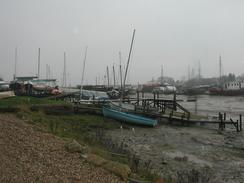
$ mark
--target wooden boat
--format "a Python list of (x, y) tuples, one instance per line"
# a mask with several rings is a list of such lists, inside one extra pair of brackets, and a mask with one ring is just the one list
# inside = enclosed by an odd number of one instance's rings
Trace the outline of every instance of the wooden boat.
[(138, 115), (128, 113), (113, 109), (111, 109), (107, 107), (103, 107), (103, 115), (106, 117), (110, 118), (124, 122), (133, 123), (131, 124), (142, 125), (149, 126), (153, 127), (157, 125), (157, 120), (140, 116)]

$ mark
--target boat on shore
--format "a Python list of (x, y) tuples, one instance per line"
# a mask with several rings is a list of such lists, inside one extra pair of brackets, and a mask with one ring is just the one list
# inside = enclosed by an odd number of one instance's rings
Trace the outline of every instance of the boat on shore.
[(10, 90), (9, 85), (9, 83), (4, 81), (1, 81), (0, 79), (0, 92), (3, 91), (9, 91)]
[(120, 121), (137, 125), (149, 126), (153, 127), (157, 125), (157, 120), (133, 114), (109, 108), (104, 106), (103, 109), (103, 115), (106, 117), (114, 119)]

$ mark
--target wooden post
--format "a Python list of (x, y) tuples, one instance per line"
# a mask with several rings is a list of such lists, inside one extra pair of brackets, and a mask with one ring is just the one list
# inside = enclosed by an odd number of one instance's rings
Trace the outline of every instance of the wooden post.
[(222, 115), (219, 111), (219, 122), (220, 120), (219, 124), (219, 128), (221, 131), (222, 119)]
[(226, 113), (224, 113), (224, 122), (226, 119)]
[(237, 119), (236, 124), (236, 129), (238, 133), (239, 131), (239, 121)]
[(174, 92), (174, 99), (173, 104), (173, 108), (176, 112), (176, 92)]
[(142, 98), (144, 98), (144, 91), (142, 91)]

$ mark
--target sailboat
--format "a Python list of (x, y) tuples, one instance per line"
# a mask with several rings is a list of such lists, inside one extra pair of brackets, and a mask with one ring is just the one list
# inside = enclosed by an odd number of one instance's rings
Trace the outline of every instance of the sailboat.
[[(106, 117), (121, 121), (122, 122), (133, 123), (131, 124), (142, 125), (151, 126), (153, 127), (157, 125), (157, 120), (149, 118), (148, 118), (131, 113), (123, 111), (121, 106), (123, 105), (120, 102), (120, 106), (116, 107), (116, 108), (109, 106), (103, 106), (103, 115)], [(131, 55), (132, 48), (135, 34), (135, 30), (134, 29), (133, 34), (130, 49), (129, 55), (127, 63), (126, 70), (124, 78), (123, 86), (121, 96), (121, 101), (122, 103), (125, 95), (125, 90), (124, 92), (126, 79), (129, 63)]]

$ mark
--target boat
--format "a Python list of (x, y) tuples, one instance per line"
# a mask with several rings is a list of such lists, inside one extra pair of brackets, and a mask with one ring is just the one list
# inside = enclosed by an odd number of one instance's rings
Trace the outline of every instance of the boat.
[(104, 106), (103, 109), (103, 115), (106, 117), (110, 118), (124, 122), (131, 123), (131, 124), (140, 125), (149, 126), (153, 127), (157, 125), (157, 120), (149, 118), (148, 118), (141, 116), (129, 113), (120, 111), (115, 109), (111, 109), (107, 107)]
[(6, 91), (10, 90), (9, 85), (9, 83), (4, 81), (1, 81), (0, 79), (0, 91)]
[(211, 95), (215, 95), (232, 96), (244, 96), (244, 82), (242, 81), (231, 81), (233, 82), (228, 82), (224, 83), (221, 87), (213, 87), (209, 89), (208, 93)]
[(206, 93), (210, 87), (209, 85), (199, 85), (195, 86), (186, 88), (183, 90), (183, 94), (188, 95), (201, 95), (206, 94)]
[(170, 94), (174, 94), (176, 91), (176, 87), (168, 83), (165, 83), (163, 84), (158, 87), (156, 87), (153, 89), (153, 93), (166, 94), (164, 95)]
[(16, 77), (16, 79), (10, 83), (10, 89), (14, 91), (15, 95), (22, 96), (26, 95), (30, 96), (41, 97), (45, 97), (54, 95), (58, 95), (62, 93), (58, 86), (56, 84), (56, 79), (44, 79), (42, 80), (35, 77)]

